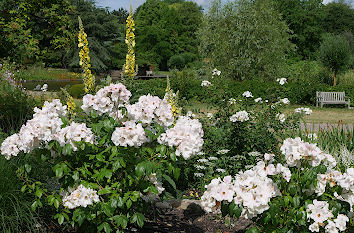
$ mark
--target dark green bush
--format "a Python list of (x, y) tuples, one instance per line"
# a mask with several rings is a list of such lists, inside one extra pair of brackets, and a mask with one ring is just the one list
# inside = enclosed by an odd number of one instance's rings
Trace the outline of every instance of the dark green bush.
[(74, 84), (76, 85), (72, 85), (69, 90), (69, 93), (72, 97), (77, 98), (82, 98), (85, 94), (84, 88), (84, 84)]
[(36, 105), (36, 101), (19, 88), (13, 87), (4, 81), (0, 81), (0, 127), (4, 133), (10, 134), (13, 131), (18, 131), (25, 122), (32, 117), (33, 113), (33, 109)]
[(176, 69), (180, 70), (184, 68), (186, 63), (185, 58), (181, 55), (175, 55), (171, 57), (168, 62), (168, 67), (171, 69)]

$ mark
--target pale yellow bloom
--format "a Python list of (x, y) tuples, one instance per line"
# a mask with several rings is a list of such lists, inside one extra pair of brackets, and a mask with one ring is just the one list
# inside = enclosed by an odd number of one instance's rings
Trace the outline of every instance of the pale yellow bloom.
[(90, 61), (88, 43), (87, 39), (87, 35), (84, 31), (84, 28), (80, 17), (78, 17), (79, 23), (79, 29), (80, 29), (78, 37), (78, 45), (81, 49), (79, 53), (80, 61), (79, 63), (83, 70), (83, 79), (85, 88), (84, 89), (87, 94), (87, 92), (91, 92), (94, 90), (95, 82), (95, 78), (92, 74), (91, 69), (90, 71), (91, 66)]
[(134, 51), (135, 43), (135, 34), (134, 36), (135, 27), (134, 29), (135, 24), (133, 18), (133, 14), (132, 7), (130, 7), (130, 12), (128, 17), (126, 21), (127, 22), (126, 27), (126, 36), (125, 43), (127, 44), (128, 48), (128, 52), (126, 56), (126, 62), (124, 65), (124, 73), (129, 77), (133, 77), (136, 75), (135, 68), (135, 55)]

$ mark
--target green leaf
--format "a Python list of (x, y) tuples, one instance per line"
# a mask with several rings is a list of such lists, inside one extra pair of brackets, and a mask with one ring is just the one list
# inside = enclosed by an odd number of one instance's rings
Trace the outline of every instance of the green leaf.
[(140, 197), (140, 193), (138, 191), (134, 191), (134, 193), (133, 191), (130, 197), (130, 199), (134, 202), (136, 202), (139, 197)]
[(294, 198), (293, 196), (293, 203), (295, 208), (298, 208), (300, 204), (300, 197), (299, 196), (295, 196)]
[(31, 206), (31, 208), (34, 212), (35, 211), (38, 205), (37, 201), (34, 201)]
[(161, 145), (160, 150), (160, 152), (161, 156), (165, 156), (167, 149), (168, 148), (164, 145)]
[(118, 150), (116, 146), (113, 146), (111, 149), (111, 153), (113, 156), (117, 156), (118, 154)]
[(170, 159), (171, 157), (172, 161), (177, 161), (177, 158), (175, 153), (173, 152), (170, 153)]
[(128, 223), (128, 218), (126, 216), (122, 215), (115, 215), (117, 216), (113, 216), (112, 218), (118, 226), (121, 226), (124, 230), (127, 227)]
[(131, 208), (132, 202), (129, 198), (126, 202), (126, 205), (129, 210), (130, 206)]
[(175, 191), (176, 189), (176, 184), (175, 183), (168, 175), (164, 174), (163, 177), (166, 178), (164, 179), (168, 181), (170, 185), (174, 188)]
[(42, 198), (41, 197), (43, 193), (43, 190), (39, 188), (37, 188), (35, 194), (38, 198)]
[(246, 232), (247, 233), (260, 233), (258, 229), (255, 227), (251, 227), (253, 228), (249, 228)]
[(57, 210), (59, 207), (60, 202), (58, 201), (60, 200), (56, 199), (54, 201), (54, 205)]
[(290, 201), (290, 200), (289, 196), (285, 196), (284, 199), (284, 203), (286, 208), (287, 207)]
[(63, 168), (59, 165), (54, 167), (56, 176), (57, 178), (61, 178), (63, 175)]
[(27, 173), (30, 173), (32, 167), (30, 166), (32, 165), (26, 164), (25, 165), (25, 169)]
[(74, 171), (73, 176), (72, 174), (72, 179), (73, 177), (74, 181), (78, 181), (79, 179), (79, 172), (78, 171)]
[(104, 229), (105, 232), (108, 233), (112, 232), (112, 230), (110, 226), (107, 222), (103, 222), (98, 228), (99, 231), (102, 231)]
[(63, 147), (63, 151), (62, 151), (64, 155), (71, 155), (71, 154), (73, 150), (72, 145), (69, 143), (67, 144)]
[(149, 138), (150, 139), (153, 141), (155, 139), (155, 135), (149, 130), (145, 129), (145, 132), (146, 134)]
[(122, 207), (124, 204), (123, 198), (122, 197), (118, 197), (117, 202), (118, 207)]
[(109, 203), (105, 203), (102, 207), (103, 210), (105, 214), (109, 217), (113, 216), (114, 210)]
[(135, 223), (136, 222), (139, 227), (142, 227), (144, 223), (145, 218), (143, 214), (139, 213), (135, 213), (132, 217), (131, 220), (132, 223)]
[(135, 168), (135, 170), (136, 174), (140, 177), (144, 175), (146, 170), (145, 162), (140, 162), (142, 163), (137, 164)]
[(111, 191), (109, 187), (105, 187), (107, 188), (104, 188), (98, 191), (98, 195), (103, 195), (109, 193), (111, 193)]
[(224, 217), (229, 214), (229, 208), (227, 204), (223, 204), (222, 202), (221, 206), (221, 210), (223, 218)]
[(58, 217), (58, 222), (60, 226), (64, 221), (64, 217), (61, 213)]
[(21, 192), (25, 192), (27, 187), (27, 185), (23, 185), (21, 189)]
[(238, 204), (237, 206), (234, 202), (232, 202), (229, 207), (230, 216), (233, 217), (239, 218), (241, 216), (242, 210), (242, 206), (241, 208)]

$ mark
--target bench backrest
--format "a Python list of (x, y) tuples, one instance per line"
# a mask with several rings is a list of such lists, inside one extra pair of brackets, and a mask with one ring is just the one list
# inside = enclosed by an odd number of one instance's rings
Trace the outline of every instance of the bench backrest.
[(320, 96), (320, 100), (324, 101), (335, 102), (341, 102), (345, 101), (345, 92), (317, 92), (316, 94), (319, 99)]

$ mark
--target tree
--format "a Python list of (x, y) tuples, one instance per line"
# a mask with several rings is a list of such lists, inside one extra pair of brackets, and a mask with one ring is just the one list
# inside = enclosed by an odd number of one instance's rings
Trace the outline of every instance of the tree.
[(197, 53), (198, 39), (195, 32), (201, 21), (201, 9), (194, 2), (174, 1), (147, 0), (144, 4), (139, 7), (136, 12), (136, 41), (137, 45), (136, 49), (137, 59), (137, 63), (141, 66), (142, 64), (151, 65), (157, 65), (162, 70), (167, 70), (168, 66), (168, 60), (174, 55), (186, 52)]
[[(306, 59), (314, 58), (316, 52), (320, 44), (322, 35), (325, 31), (326, 25), (322, 25), (325, 15), (323, 8), (322, 0), (273, 0), (275, 4), (277, 10), (281, 13), (283, 18), (287, 23), (293, 35), (290, 39), (292, 43), (296, 45), (297, 49), (296, 51), (299, 56)], [(338, 15), (334, 16), (338, 18)]]
[(34, 61), (39, 58), (46, 61), (50, 54), (57, 53), (58, 58), (54, 61), (60, 64), (63, 53), (61, 52), (70, 46), (70, 41), (73, 36), (71, 29), (71, 22), (69, 16), (73, 10), (71, 4), (66, 0), (57, 0), (59, 1), (47, 0), (40, 1), (34, 0), (25, 0), (19, 1), (3, 0), (0, 5), (0, 34), (5, 35), (3, 39), (6, 47), (1, 48), (6, 51), (3, 55), (10, 56), (14, 61), (21, 62), (30, 59)]
[(323, 27), (327, 29), (325, 30), (329, 33), (338, 34), (345, 32), (350, 32), (354, 33), (354, 10), (350, 5), (343, 2), (332, 2), (324, 6), (324, 10), (325, 16), (323, 22)]
[(336, 78), (336, 74), (341, 70), (345, 68), (349, 65), (351, 57), (351, 53), (349, 43), (347, 39), (340, 35), (331, 35), (331, 34), (326, 36), (321, 44), (319, 51), (319, 59), (323, 64), (334, 72), (334, 87), (337, 81)]
[(118, 23), (121, 24), (125, 24), (126, 22), (127, 16), (128, 18), (129, 13), (126, 9), (122, 8), (117, 9), (119, 10), (113, 10), (112, 13), (113, 15), (117, 16), (118, 20)]
[[(77, 17), (80, 16), (82, 20), (87, 36), (89, 46), (92, 69), (97, 72), (105, 71), (113, 66), (112, 61), (112, 56), (114, 56), (114, 48), (115, 44), (119, 39), (124, 37), (124, 30), (119, 25), (117, 17), (109, 12), (108, 9), (96, 7), (94, 1), (80, 0), (72, 0), (75, 11), (71, 19), (74, 23), (75, 32), (78, 32), (79, 28)], [(68, 64), (69, 68), (79, 68), (79, 49), (77, 46), (77, 37), (75, 37), (70, 52), (67, 56)]]
[(289, 41), (289, 30), (285, 22), (281, 19), (281, 15), (273, 8), (272, 4), (265, 0), (237, 0), (233, 2), (229, 2), (224, 5), (219, 1), (213, 1), (211, 7), (205, 16), (203, 24), (198, 34), (201, 40), (200, 50), (205, 58), (210, 58), (213, 66), (222, 71), (228, 76), (235, 79), (251, 79), (255, 77), (270, 79), (278, 76), (279, 68), (285, 60), (287, 52), (292, 49), (292, 45)]

